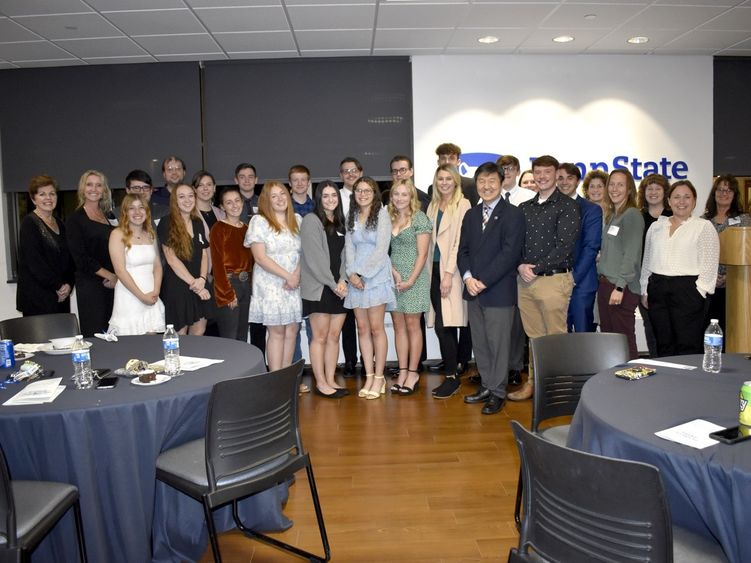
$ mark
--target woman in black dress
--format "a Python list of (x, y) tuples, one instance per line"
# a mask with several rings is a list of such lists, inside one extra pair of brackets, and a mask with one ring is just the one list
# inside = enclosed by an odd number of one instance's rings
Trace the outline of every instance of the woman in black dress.
[(114, 296), (114, 290), (117, 280), (109, 253), (109, 237), (113, 228), (112, 205), (111, 193), (105, 175), (95, 170), (88, 170), (80, 177), (78, 189), (78, 207), (66, 222), (66, 232), (69, 249), (75, 263), (76, 270), (75, 277), (78, 314), (81, 333), (85, 336), (92, 336), (97, 332), (106, 332), (112, 311)]
[(203, 335), (206, 328), (206, 319), (205, 304), (210, 298), (210, 293), (206, 287), (209, 259), (209, 246), (203, 222), (199, 216), (196, 207), (196, 198), (194, 188), (187, 184), (180, 184), (173, 189), (170, 199), (170, 213), (160, 221), (157, 232), (167, 264), (165, 269), (162, 291), (162, 299), (165, 305), (165, 316), (166, 324), (172, 324), (179, 334)]
[(31, 178), (28, 190), (35, 209), (25, 217), (21, 223), (19, 240), (19, 266), (17, 290), (17, 309), (25, 316), (70, 312), (70, 296), (74, 280), (74, 270), (66, 239), (64, 225), (54, 217), (53, 212), (57, 204), (57, 183), (51, 176), (41, 175)]
[(339, 191), (332, 181), (324, 181), (318, 185), (315, 195), (315, 210), (303, 218), (300, 235), (302, 244), (301, 279), (301, 293), (304, 316), (309, 316), (312, 332), (310, 343), (310, 358), (316, 383), (316, 393), (329, 398), (339, 398), (349, 393), (335, 381), (335, 373), (339, 352), (340, 335), (346, 315), (343, 299), (347, 292), (346, 275), (344, 269), (344, 253), (345, 227)]

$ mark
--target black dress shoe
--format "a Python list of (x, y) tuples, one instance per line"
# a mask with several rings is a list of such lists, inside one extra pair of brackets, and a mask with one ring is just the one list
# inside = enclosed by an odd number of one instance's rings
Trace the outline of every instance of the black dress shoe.
[(477, 384), (477, 385), (481, 384), (481, 376), (479, 373), (473, 375), (468, 378), (468, 382), (472, 384)]
[(439, 363), (429, 366), (428, 369), (431, 372), (436, 373), (440, 373), (444, 371), (445, 367), (445, 362), (441, 361)]
[(457, 364), (456, 375), (461, 375), (465, 374), (468, 368), (467, 369), (467, 364), (463, 362), (460, 362)]
[(509, 370), (508, 375), (508, 385), (520, 385), (522, 381), (521, 374), (519, 370)]
[(487, 389), (481, 387), (475, 394), (464, 396), (464, 403), (471, 404), (484, 403), (489, 400), (492, 396), (491, 392)]
[(481, 412), (485, 415), (495, 414), (501, 411), (505, 403), (505, 399), (498, 397), (494, 395), (491, 395), (483, 407)]
[(351, 362), (345, 362), (343, 370), (343, 376), (346, 378), (352, 378), (356, 377), (355, 368), (355, 364)]

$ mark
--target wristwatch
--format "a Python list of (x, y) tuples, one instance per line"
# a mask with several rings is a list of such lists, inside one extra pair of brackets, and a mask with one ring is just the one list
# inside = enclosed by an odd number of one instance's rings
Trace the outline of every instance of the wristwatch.
[(615, 290), (622, 293), (624, 290), (624, 288), (619, 286), (617, 286), (616, 285)]

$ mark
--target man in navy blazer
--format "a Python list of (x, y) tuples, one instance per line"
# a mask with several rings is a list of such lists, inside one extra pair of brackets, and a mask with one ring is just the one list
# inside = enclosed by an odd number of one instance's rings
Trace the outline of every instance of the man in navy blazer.
[(457, 264), (465, 284), (464, 298), (468, 303), (468, 313), (476, 361), (482, 384), (477, 392), (464, 398), (465, 403), (484, 403), (482, 414), (493, 414), (501, 411), (506, 399), (511, 331), (517, 300), (516, 274), (522, 255), (525, 230), (524, 216), (518, 209), (501, 198), (502, 171), (495, 162), (487, 162), (478, 167), (475, 174), (475, 181), (482, 203), (471, 208), (465, 215), (462, 226)]
[(580, 229), (574, 250), (574, 262), (573, 273), (574, 285), (569, 304), (567, 322), (568, 332), (594, 332), (594, 304), (598, 287), (596, 259), (601, 246), (603, 213), (600, 206), (585, 199), (577, 194), (577, 188), (581, 179), (581, 170), (573, 163), (561, 163), (557, 172), (557, 185), (560, 192), (576, 200), (580, 211)]

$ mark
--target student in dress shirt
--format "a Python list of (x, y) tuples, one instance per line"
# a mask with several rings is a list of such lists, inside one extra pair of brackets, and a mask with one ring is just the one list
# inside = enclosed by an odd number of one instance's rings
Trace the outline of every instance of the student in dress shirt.
[(680, 355), (702, 353), (706, 297), (715, 291), (719, 261), (719, 238), (715, 229), (707, 219), (691, 217), (696, 204), (696, 190), (690, 181), (682, 180), (672, 184), (668, 195), (669, 203), (673, 213), (672, 217), (661, 216), (650, 228), (647, 234), (641, 273), (642, 303), (648, 308), (655, 330), (658, 356)]
[(300, 163), (289, 168), (288, 178), (294, 211), (302, 217), (304, 217), (315, 209), (315, 204), (313, 200), (310, 196), (311, 192), (311, 177), (309, 169)]

